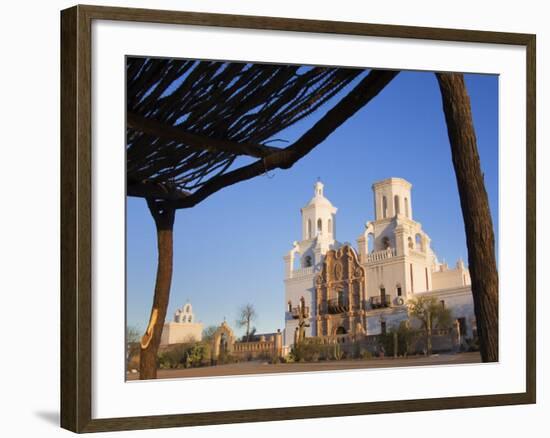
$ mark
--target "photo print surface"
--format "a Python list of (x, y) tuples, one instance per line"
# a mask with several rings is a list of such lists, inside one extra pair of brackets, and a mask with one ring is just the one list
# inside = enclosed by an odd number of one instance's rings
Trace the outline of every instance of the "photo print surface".
[(443, 366), (498, 361), (498, 75), (367, 69), (339, 67), (140, 57), (126, 57), (126, 173), (126, 379), (134, 380), (284, 373), (431, 365)]

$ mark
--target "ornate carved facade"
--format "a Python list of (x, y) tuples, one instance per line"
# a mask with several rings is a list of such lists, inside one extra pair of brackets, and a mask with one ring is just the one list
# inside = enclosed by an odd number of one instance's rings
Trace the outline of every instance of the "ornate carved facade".
[(327, 251), (321, 270), (315, 279), (315, 292), (317, 307), (317, 313), (316, 336), (331, 336), (339, 334), (365, 334), (366, 322), (365, 318), (367, 302), (364, 288), (366, 275), (365, 268), (361, 266), (354, 250), (349, 245), (345, 245), (336, 250)]

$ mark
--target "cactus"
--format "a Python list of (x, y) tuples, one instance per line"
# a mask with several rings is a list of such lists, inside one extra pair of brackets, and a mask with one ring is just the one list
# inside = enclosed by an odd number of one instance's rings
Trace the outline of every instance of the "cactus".
[(337, 360), (341, 360), (343, 357), (343, 353), (339, 343), (338, 342), (334, 344), (334, 348), (333, 355), (336, 361)]

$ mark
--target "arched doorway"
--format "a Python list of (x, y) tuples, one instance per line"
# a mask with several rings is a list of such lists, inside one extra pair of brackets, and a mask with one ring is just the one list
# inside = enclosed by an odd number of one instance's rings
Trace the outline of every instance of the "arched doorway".
[(233, 351), (233, 347), (235, 340), (233, 332), (226, 322), (224, 321), (217, 329), (213, 336), (212, 345), (212, 362), (216, 363), (221, 353), (223, 355), (229, 354)]

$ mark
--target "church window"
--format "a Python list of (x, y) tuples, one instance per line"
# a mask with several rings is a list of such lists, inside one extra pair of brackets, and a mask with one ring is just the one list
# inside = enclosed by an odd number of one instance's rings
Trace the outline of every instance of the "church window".
[(190, 323), (192, 322), (192, 315), (189, 315), (188, 318), (187, 322)]
[(330, 219), (328, 219), (328, 232), (331, 233), (333, 232), (332, 225), (332, 220)]
[(382, 243), (383, 249), (387, 249), (390, 248), (390, 241), (389, 237), (385, 236), (384, 236), (382, 240)]
[(311, 267), (312, 265), (312, 257), (309, 255), (305, 257), (304, 266), (305, 267)]
[(382, 210), (383, 218), (386, 218), (387, 216), (387, 200), (386, 196), (383, 196), (382, 201)]
[(311, 221), (312, 220), (308, 219), (307, 224), (307, 234), (308, 238), (312, 238), (312, 226)]
[(408, 197), (407, 199), (405, 196), (404, 200), (405, 212), (406, 217), (410, 218), (409, 209)]
[(397, 296), (400, 296), (398, 297), (402, 296), (402, 289), (400, 285), (397, 285), (396, 290)]
[(287, 310), (289, 313), (292, 312), (292, 304), (290, 300), (289, 300), (287, 304)]
[(317, 221), (317, 228), (318, 232), (322, 232), (322, 221), (323, 220), (319, 219)]
[(400, 214), (400, 209), (399, 196), (395, 195), (394, 198), (394, 205), (395, 215), (396, 215)]
[(410, 249), (414, 249), (414, 243), (412, 237), (409, 236), (408, 239), (408, 246)]

